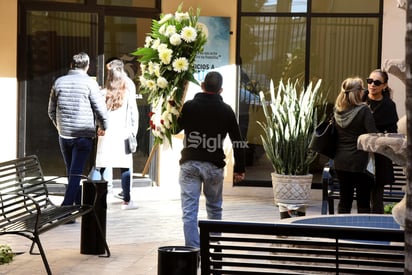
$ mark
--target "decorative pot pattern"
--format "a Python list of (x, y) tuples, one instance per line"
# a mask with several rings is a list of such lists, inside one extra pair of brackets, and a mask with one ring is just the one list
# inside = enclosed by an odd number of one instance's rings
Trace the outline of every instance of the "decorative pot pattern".
[(272, 182), (274, 197), (275, 204), (281, 203), (288, 204), (304, 204), (310, 201), (311, 187), (313, 176), (312, 174), (304, 175), (284, 175), (275, 173), (271, 173), (272, 178)]

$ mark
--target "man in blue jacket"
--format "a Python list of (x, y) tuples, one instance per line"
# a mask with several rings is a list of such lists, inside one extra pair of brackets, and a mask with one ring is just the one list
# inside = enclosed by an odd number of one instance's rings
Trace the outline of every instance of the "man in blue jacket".
[(98, 83), (87, 74), (90, 61), (89, 56), (85, 53), (81, 52), (73, 56), (71, 67), (67, 75), (58, 78), (55, 82), (51, 90), (48, 108), (48, 114), (59, 134), (59, 141), (60, 147), (66, 167), (68, 179), (68, 185), (62, 205), (81, 204), (80, 180), (86, 163), (89, 158), (92, 151), (96, 134), (96, 120), (100, 129), (106, 130), (107, 126), (107, 111), (104, 98), (100, 92)]

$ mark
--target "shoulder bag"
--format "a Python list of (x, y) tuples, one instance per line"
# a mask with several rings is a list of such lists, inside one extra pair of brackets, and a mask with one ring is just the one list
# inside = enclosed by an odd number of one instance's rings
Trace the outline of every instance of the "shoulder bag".
[(328, 118), (326, 119), (317, 126), (313, 135), (310, 143), (309, 148), (310, 149), (331, 159), (335, 157), (337, 146), (338, 137), (337, 132), (335, 126), (335, 122), (333, 114)]

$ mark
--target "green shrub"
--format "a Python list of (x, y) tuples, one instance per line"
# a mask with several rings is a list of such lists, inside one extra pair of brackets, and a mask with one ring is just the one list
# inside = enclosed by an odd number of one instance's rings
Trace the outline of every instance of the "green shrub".
[(13, 260), (14, 254), (12, 251), (12, 249), (7, 245), (0, 245), (0, 265), (7, 263), (9, 263)]

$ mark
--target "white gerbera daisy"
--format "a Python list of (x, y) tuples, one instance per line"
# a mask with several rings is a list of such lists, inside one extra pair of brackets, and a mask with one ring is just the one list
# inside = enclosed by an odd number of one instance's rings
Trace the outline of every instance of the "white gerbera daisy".
[(197, 32), (196, 29), (190, 26), (187, 26), (183, 28), (181, 32), (181, 38), (188, 43), (195, 41), (197, 36)]
[(189, 63), (187, 59), (183, 57), (182, 57), (174, 60), (172, 64), (173, 68), (174, 71), (178, 72), (187, 71), (189, 66)]

